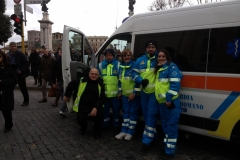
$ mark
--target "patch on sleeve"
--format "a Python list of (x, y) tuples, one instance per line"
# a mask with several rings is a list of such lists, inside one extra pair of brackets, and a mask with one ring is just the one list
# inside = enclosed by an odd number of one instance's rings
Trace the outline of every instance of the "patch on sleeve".
[(176, 76), (177, 74), (176, 70), (175, 72), (174, 70), (172, 73), (173, 76)]

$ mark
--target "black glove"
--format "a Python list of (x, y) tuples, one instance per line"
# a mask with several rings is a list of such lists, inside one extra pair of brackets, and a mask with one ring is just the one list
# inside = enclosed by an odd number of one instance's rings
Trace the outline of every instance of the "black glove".
[(149, 83), (148, 79), (143, 79), (141, 82), (142, 88), (144, 89)]

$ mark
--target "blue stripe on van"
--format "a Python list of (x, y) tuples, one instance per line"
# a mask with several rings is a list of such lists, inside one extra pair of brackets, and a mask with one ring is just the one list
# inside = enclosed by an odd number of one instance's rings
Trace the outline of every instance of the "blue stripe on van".
[(218, 119), (226, 110), (236, 99), (240, 94), (239, 92), (232, 92), (224, 101), (218, 108), (210, 117), (210, 118), (214, 119)]

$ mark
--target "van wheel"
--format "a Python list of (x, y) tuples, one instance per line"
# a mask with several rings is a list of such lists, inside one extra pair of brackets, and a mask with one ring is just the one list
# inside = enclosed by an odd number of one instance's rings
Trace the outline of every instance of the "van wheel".
[(238, 132), (237, 132), (233, 142), (235, 150), (236, 150), (236, 151), (240, 156), (240, 130), (239, 128)]

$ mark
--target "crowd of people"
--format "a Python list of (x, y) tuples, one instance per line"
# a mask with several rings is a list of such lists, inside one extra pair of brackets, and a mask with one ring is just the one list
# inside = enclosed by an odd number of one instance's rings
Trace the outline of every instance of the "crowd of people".
[[(104, 53), (104, 57), (97, 67), (89, 69), (81, 79), (76, 79), (71, 81), (66, 88), (65, 93), (63, 92), (62, 61), (61, 57), (62, 53), (61, 48), (57, 49), (57, 54), (51, 55), (47, 49), (43, 48), (39, 53), (33, 49), (29, 59), (31, 67), (31, 74), (35, 80), (34, 85), (38, 81), (42, 87), (42, 98), (39, 103), (47, 102), (47, 98), (46, 85), (48, 84), (59, 91), (52, 106), (57, 106), (60, 98), (62, 96), (61, 106), (59, 114), (66, 117), (65, 113), (67, 109), (66, 102), (68, 102), (71, 96), (76, 97), (73, 106), (73, 111), (77, 112), (77, 122), (80, 127), (79, 135), (85, 135), (88, 126), (87, 119), (94, 119), (93, 133), (95, 138), (100, 138), (100, 133), (102, 129), (108, 129), (112, 123), (116, 134), (115, 138), (120, 139), (131, 140), (134, 136), (140, 111), (142, 111), (145, 123), (145, 126), (142, 137), (142, 146), (140, 150), (147, 153), (151, 144), (158, 139), (156, 125), (159, 114), (164, 135), (164, 139), (165, 149), (163, 153), (165, 157), (170, 158), (174, 156), (176, 148), (178, 133), (178, 123), (181, 110), (180, 106), (179, 93), (182, 76), (181, 72), (176, 64), (172, 62), (171, 54), (165, 49), (158, 50), (157, 42), (150, 40), (145, 43), (145, 53), (140, 56), (135, 62), (133, 59), (133, 54), (130, 49), (126, 49), (117, 55), (113, 49), (107, 49)], [(14, 107), (11, 101), (4, 101), (5, 94), (13, 97), (13, 92), (14, 86), (18, 83), (24, 98), (22, 106), (29, 105), (29, 98), (25, 79), (28, 75), (29, 67), (27, 59), (22, 53), (17, 51), (15, 42), (10, 42), (10, 52), (6, 55), (0, 52), (0, 108), (5, 119), (5, 128), (4, 132), (8, 132), (13, 127), (11, 113)], [(110, 108), (112, 108), (113, 116), (112, 122), (110, 122)], [(8, 85), (11, 89), (8, 94), (4, 90)], [(122, 124), (120, 120), (120, 111), (122, 108)], [(17, 74), (8, 74), (14, 72), (14, 68)], [(41, 82), (39, 79), (39, 73), (41, 76)]]

